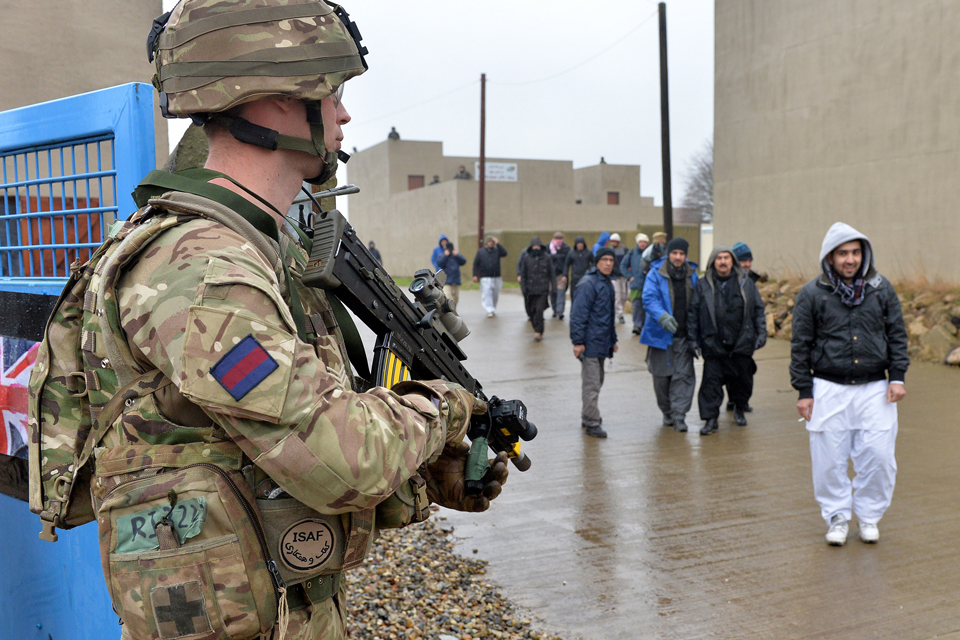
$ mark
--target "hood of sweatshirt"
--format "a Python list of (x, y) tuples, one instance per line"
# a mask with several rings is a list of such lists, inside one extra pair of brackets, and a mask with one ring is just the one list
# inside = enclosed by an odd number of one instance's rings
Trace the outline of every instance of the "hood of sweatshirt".
[(841, 222), (837, 222), (832, 225), (825, 235), (820, 252), (820, 260), (821, 272), (826, 278), (831, 268), (828, 259), (829, 254), (842, 244), (856, 240), (861, 241), (863, 257), (860, 275), (869, 280), (871, 275), (874, 271), (874, 253), (869, 239), (851, 226)]

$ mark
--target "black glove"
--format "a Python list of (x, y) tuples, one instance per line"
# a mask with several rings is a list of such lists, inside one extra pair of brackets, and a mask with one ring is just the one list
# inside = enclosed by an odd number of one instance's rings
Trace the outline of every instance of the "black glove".
[(758, 350), (765, 346), (767, 339), (766, 332), (762, 332), (757, 338), (755, 345), (755, 350)]
[(698, 359), (701, 355), (701, 350), (697, 343), (693, 342), (688, 342), (687, 348), (690, 354), (694, 359)]

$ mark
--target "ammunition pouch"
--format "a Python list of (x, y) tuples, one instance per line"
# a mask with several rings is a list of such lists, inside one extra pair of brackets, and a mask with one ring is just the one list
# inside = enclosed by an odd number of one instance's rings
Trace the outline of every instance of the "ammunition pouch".
[(415, 475), (402, 485), (389, 497), (376, 506), (376, 524), (378, 529), (402, 528), (412, 523), (425, 521), (429, 516), (429, 500), (427, 496), (426, 483), (422, 477)]

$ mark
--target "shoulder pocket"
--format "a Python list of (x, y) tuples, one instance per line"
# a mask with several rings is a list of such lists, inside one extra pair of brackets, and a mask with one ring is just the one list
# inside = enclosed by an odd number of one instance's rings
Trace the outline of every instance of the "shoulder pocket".
[(266, 322), (246, 312), (194, 305), (190, 307), (184, 340), (181, 393), (200, 405), (214, 407), (222, 413), (276, 423), (280, 418), (286, 397), (292, 370), (296, 339), (287, 329)]
[[(280, 295), (280, 286), (275, 273), (260, 264), (244, 265), (218, 258), (213, 258), (209, 262), (204, 274), (204, 287), (201, 301), (211, 299), (223, 299), (228, 297), (233, 287), (249, 287), (262, 294), (273, 303), (280, 318), (291, 330), (295, 331), (296, 325), (287, 304)], [(254, 313), (259, 313), (254, 309), (248, 309)]]

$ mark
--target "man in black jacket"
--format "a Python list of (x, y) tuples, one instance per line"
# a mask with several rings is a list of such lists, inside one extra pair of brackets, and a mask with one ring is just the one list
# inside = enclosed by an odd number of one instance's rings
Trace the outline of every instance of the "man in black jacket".
[(555, 279), (555, 289), (550, 298), (550, 303), (553, 310), (553, 318), (558, 318), (562, 320), (564, 318), (567, 284), (567, 280), (563, 272), (563, 269), (567, 255), (571, 249), (569, 245), (564, 242), (564, 236), (562, 232), (558, 231), (554, 233), (553, 238), (549, 246), (549, 251), (553, 260)]
[(767, 337), (763, 302), (753, 282), (741, 268), (729, 247), (718, 245), (711, 253), (704, 276), (698, 280), (692, 294), (687, 323), (688, 343), (691, 348), (702, 350), (704, 365), (698, 399), (700, 416), (705, 423), (699, 434), (704, 437), (717, 431), (719, 411), (723, 400), (724, 385), (734, 405), (734, 418), (737, 425), (746, 427), (747, 423), (744, 413), (753, 389), (753, 376), (757, 368), (751, 354), (764, 345)]
[(545, 248), (539, 237), (533, 237), (526, 251), (521, 260), (518, 272), (518, 281), (521, 285), (521, 289), (524, 296), (526, 312), (533, 326), (535, 340), (540, 341), (543, 335), (544, 327), (543, 313), (548, 306), (549, 296), (553, 294), (555, 287), (553, 260)]
[(501, 259), (507, 255), (507, 250), (499, 243), (497, 238), (493, 236), (486, 236), (484, 247), (478, 250), (473, 263), (473, 274), (472, 281), (480, 283), (482, 305), (487, 314), (488, 318), (494, 317), (500, 291), (503, 287), (501, 272)]
[[(871, 544), (879, 541), (878, 523), (892, 500), (897, 468), (894, 455), (898, 421), (896, 403), (905, 397), (904, 375), (909, 365), (906, 334), (900, 303), (891, 283), (875, 271), (873, 250), (868, 238), (848, 225), (836, 222), (827, 233), (820, 252), (821, 276), (805, 285), (796, 297), (792, 327), (791, 384), (800, 393), (797, 408), (809, 431), (815, 496), (829, 528), (825, 540), (832, 546), (844, 545), (853, 513), (857, 514), (860, 540)], [(847, 475), (848, 458), (852, 459), (855, 476), (852, 483)]]
[(577, 287), (580, 280), (594, 264), (594, 256), (591, 250), (588, 246), (583, 236), (576, 236), (574, 247), (567, 255), (564, 262), (562, 274), (565, 278), (569, 275), (568, 281), (571, 292), (571, 308), (574, 299), (577, 294)]
[(606, 438), (608, 434), (601, 428), (602, 420), (598, 406), (598, 398), (604, 377), (604, 359), (612, 358), (617, 349), (617, 337), (614, 324), (615, 296), (611, 275), (615, 265), (614, 253), (612, 249), (605, 247), (598, 250), (596, 267), (590, 270), (581, 280), (581, 289), (571, 307), (570, 334), (574, 346), (573, 353), (581, 362), (582, 394), (582, 426), (589, 437)]

